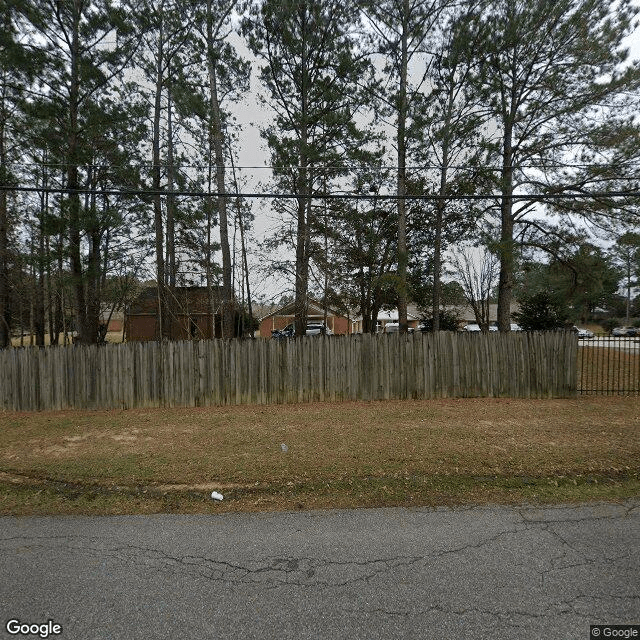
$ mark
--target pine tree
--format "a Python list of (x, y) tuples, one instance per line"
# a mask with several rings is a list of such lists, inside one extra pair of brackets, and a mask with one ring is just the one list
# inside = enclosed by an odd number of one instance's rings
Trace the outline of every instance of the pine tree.
[(625, 326), (629, 326), (631, 311), (631, 289), (640, 285), (640, 233), (628, 231), (618, 237), (614, 246), (611, 251), (611, 255), (613, 259), (623, 272), (624, 284), (624, 288), (626, 292), (626, 299)]
[(11, 327), (10, 290), (11, 286), (10, 267), (10, 247), (11, 225), (9, 206), (10, 187), (17, 183), (17, 176), (11, 163), (19, 158), (21, 145), (21, 127), (23, 98), (42, 61), (39, 55), (29, 53), (19, 35), (23, 26), (18, 3), (13, 0), (0, 0), (0, 72), (0, 349), (10, 345)]
[[(156, 280), (158, 299), (159, 336), (164, 339), (170, 338), (173, 316), (171, 312), (173, 296), (170, 291), (176, 281), (175, 236), (175, 202), (170, 196), (166, 200), (166, 240), (168, 249), (165, 257), (165, 226), (163, 218), (163, 176), (172, 181), (173, 174), (174, 138), (172, 129), (168, 126), (164, 136), (163, 123), (168, 123), (174, 97), (171, 93), (174, 81), (185, 63), (184, 57), (190, 41), (194, 37), (195, 3), (190, 0), (144, 0), (136, 4), (135, 23), (142, 35), (143, 44), (136, 58), (137, 65), (152, 88), (149, 93), (152, 105), (151, 158), (152, 169), (151, 187), (154, 192), (153, 201), (153, 212), (155, 243)], [(161, 157), (164, 148), (166, 160)]]
[(514, 194), (535, 191), (554, 194), (570, 191), (579, 194), (598, 184), (597, 178), (591, 181), (573, 171), (562, 170), (558, 167), (594, 161), (586, 153), (598, 140), (592, 135), (599, 126), (593, 123), (610, 122), (620, 127), (624, 101), (619, 99), (623, 93), (637, 88), (640, 70), (623, 66), (628, 55), (621, 44), (629, 32), (635, 10), (627, 0), (613, 4), (607, 0), (489, 0), (478, 20), (478, 27), (484, 35), (479, 50), (482, 62), (473, 80), (474, 90), (480, 92), (486, 106), (486, 117), (497, 128), (488, 148), (493, 162), (500, 165), (496, 188), (500, 202), (498, 231), (495, 240), (500, 259), (498, 303), (498, 322), (501, 331), (509, 331), (517, 230), (535, 208), (532, 201), (514, 201)]
[[(92, 210), (81, 197), (80, 192), (92, 151), (89, 143), (97, 106), (110, 98), (110, 92), (124, 69), (129, 63), (138, 41), (128, 20), (127, 6), (123, 3), (115, 5), (107, 0), (33, 0), (33, 5), (25, 5), (21, 8), (33, 31), (32, 46), (46, 57), (46, 70), (39, 76), (40, 108), (50, 112), (49, 121), (57, 123), (52, 134), (57, 137), (65, 168), (65, 179), (68, 195), (64, 203), (75, 311), (79, 342), (89, 344), (98, 342), (99, 302), (95, 297), (95, 289), (91, 283), (95, 276), (95, 225), (92, 219)], [(85, 267), (83, 255), (83, 237), (90, 237), (89, 266)]]
[[(407, 314), (408, 291), (407, 282), (407, 268), (410, 261), (407, 240), (407, 163), (416, 140), (413, 120), (419, 112), (431, 61), (430, 49), (437, 25), (443, 12), (452, 2), (448, 0), (385, 0), (381, 2), (373, 1), (363, 3), (363, 12), (372, 34), (372, 51), (384, 57), (383, 73), (386, 79), (382, 84), (384, 90), (377, 93), (383, 116), (392, 118), (395, 139), (397, 170), (396, 193), (398, 200), (397, 260), (398, 264), (398, 304), (400, 332), (408, 331)], [(417, 68), (421, 69), (416, 76), (410, 72)]]
[[(473, 202), (448, 201), (446, 197), (468, 194), (480, 188), (483, 162), (483, 133), (484, 121), (480, 97), (468, 80), (479, 61), (477, 53), (479, 38), (474, 28), (474, 18), (481, 8), (477, 2), (467, 2), (446, 11), (434, 37), (435, 46), (427, 78), (429, 87), (425, 91), (423, 108), (418, 110), (414, 118), (413, 127), (416, 140), (416, 158), (427, 167), (425, 176), (433, 177), (432, 192), (439, 197), (428, 208), (430, 215), (425, 216), (423, 222), (428, 228), (422, 232), (433, 236), (428, 244), (432, 274), (431, 311), (433, 331), (439, 331), (443, 264), (443, 253), (449, 243), (456, 242), (473, 233), (476, 221), (483, 214)], [(422, 257), (412, 251), (413, 261)]]
[(295, 267), (295, 316), (296, 336), (305, 335), (307, 296), (309, 288), (309, 269), (315, 213), (312, 200), (344, 172), (345, 161), (355, 157), (365, 138), (363, 132), (355, 124), (355, 114), (364, 109), (366, 98), (360, 88), (370, 72), (369, 62), (359, 54), (355, 31), (359, 16), (351, 0), (330, 0), (320, 3), (305, 0), (283, 3), (278, 0), (268, 0), (255, 8), (243, 24), (250, 48), (264, 63), (260, 76), (267, 90), (267, 101), (275, 112), (275, 123), (262, 132), (270, 147), (275, 181), (278, 187), (296, 196), (295, 208), (292, 212), (285, 203), (276, 203), (275, 207), (282, 213), (291, 212), (295, 220), (293, 233), (296, 256)]

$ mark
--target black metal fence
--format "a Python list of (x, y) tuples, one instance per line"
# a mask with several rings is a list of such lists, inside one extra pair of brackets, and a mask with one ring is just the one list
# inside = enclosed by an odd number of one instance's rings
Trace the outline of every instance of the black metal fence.
[(640, 337), (616, 337), (601, 336), (590, 339), (579, 339), (577, 368), (578, 372), (578, 393), (586, 395), (640, 395)]

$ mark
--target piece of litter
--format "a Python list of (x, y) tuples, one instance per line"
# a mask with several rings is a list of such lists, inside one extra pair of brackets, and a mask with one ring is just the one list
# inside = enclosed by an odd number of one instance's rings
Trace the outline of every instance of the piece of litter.
[(223, 499), (223, 495), (215, 491), (214, 490), (211, 494), (211, 498), (215, 500), (222, 501)]
[(288, 446), (284, 443), (281, 444), (281, 449), (283, 452), (287, 452), (288, 450)]

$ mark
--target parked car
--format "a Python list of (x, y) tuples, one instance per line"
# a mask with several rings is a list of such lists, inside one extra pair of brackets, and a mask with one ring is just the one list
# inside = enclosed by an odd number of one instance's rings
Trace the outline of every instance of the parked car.
[[(481, 329), (479, 325), (475, 323), (470, 323), (472, 324), (468, 324), (463, 327), (463, 331), (470, 332), (481, 332)], [(489, 325), (489, 331), (492, 332), (496, 332), (500, 329), (495, 325)]]
[[(324, 334), (325, 335), (334, 335), (330, 328), (326, 327), (323, 323), (308, 323), (306, 327), (306, 335), (308, 336)], [(281, 330), (272, 330), (272, 338), (277, 339), (291, 338), (295, 336), (295, 325), (291, 323)]]
[[(385, 326), (383, 330), (384, 333), (396, 333), (400, 331), (400, 326), (398, 322), (388, 322)], [(415, 330), (412, 326), (407, 328), (408, 333), (413, 333)]]
[(315, 335), (334, 335), (330, 328), (326, 327), (323, 323), (308, 323), (306, 329), (306, 336)]
[(515, 323), (511, 323), (510, 326), (510, 330), (513, 331), (522, 331), (522, 329), (519, 325)]
[(615, 337), (632, 337), (640, 335), (640, 330), (635, 327), (630, 327), (624, 326), (626, 327), (617, 327), (612, 330), (611, 334)]
[(581, 339), (590, 339), (594, 338), (594, 334), (593, 332), (589, 330), (584, 328), (580, 328), (574, 325), (571, 329), (578, 334), (578, 338)]

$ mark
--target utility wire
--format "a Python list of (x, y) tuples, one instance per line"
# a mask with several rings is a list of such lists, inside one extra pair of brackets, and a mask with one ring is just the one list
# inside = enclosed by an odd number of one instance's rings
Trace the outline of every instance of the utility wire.
[[(80, 168), (86, 168), (107, 170), (114, 169), (139, 169), (168, 168), (169, 164), (163, 163), (157, 164), (145, 163), (124, 165), (102, 164), (79, 164), (63, 163), (12, 162), (5, 165), (9, 166), (30, 168), (62, 168), (72, 166)], [(640, 162), (621, 162), (613, 164), (538, 164), (512, 165), (510, 169), (585, 169), (640, 168)], [(368, 171), (399, 170), (398, 165), (363, 165), (315, 165), (316, 168), (326, 170), (353, 171)], [(300, 167), (291, 165), (235, 165), (235, 169), (257, 169), (278, 171), (300, 169)], [(172, 166), (178, 169), (184, 169), (188, 168), (201, 170), (216, 169), (217, 165), (213, 164), (181, 163), (174, 162)], [(425, 165), (408, 165), (403, 168), (410, 171), (427, 170), (440, 170), (442, 165), (432, 164)], [(450, 169), (459, 170), (476, 171), (478, 168), (462, 165), (448, 165)], [(504, 171), (505, 167), (492, 167), (484, 166), (482, 171), (500, 172)], [(231, 169), (231, 165), (223, 165), (223, 169)]]
[[(159, 195), (181, 197), (216, 197), (257, 199), (261, 198), (268, 199), (367, 200), (424, 200), (428, 201), (449, 200), (471, 201), (476, 200), (488, 200), (500, 198), (501, 194), (438, 195), (434, 194), (413, 195), (409, 194), (404, 196), (393, 195), (346, 193), (336, 193), (301, 195), (286, 193), (222, 193), (182, 190), (125, 190), (109, 189), (105, 190), (84, 188), (74, 189), (49, 187), (43, 188), (0, 185), (0, 191), (11, 191), (31, 193), (78, 194), (121, 196), (154, 196)], [(514, 194), (510, 197), (515, 201), (535, 201), (581, 199), (596, 199), (626, 197), (640, 197), (640, 191), (606, 191), (600, 192), (546, 194)]]

